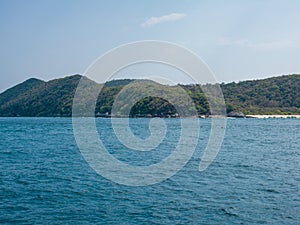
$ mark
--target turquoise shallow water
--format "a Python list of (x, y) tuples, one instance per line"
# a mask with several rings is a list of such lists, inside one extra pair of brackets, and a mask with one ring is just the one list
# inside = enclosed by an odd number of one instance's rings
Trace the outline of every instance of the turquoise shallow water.
[[(174, 176), (158, 184), (142, 187), (132, 187), (120, 185), (105, 179), (93, 171), (82, 157), (75, 141), (70, 118), (0, 118), (0, 223), (43, 224), (236, 224), (300, 224), (300, 212), (300, 119), (229, 119), (222, 148), (216, 159), (208, 169), (200, 173), (198, 169), (200, 158), (206, 145), (210, 123), (210, 119), (200, 119), (201, 131), (199, 144), (192, 158), (184, 168)], [(149, 165), (166, 157), (177, 143), (180, 133), (178, 119), (166, 119), (168, 130), (166, 139), (156, 151), (146, 153), (134, 152), (123, 147), (116, 139), (112, 131), (109, 119), (97, 119), (98, 132), (101, 136), (105, 136), (104, 143), (112, 154), (119, 159), (137, 165)], [(145, 138), (149, 133), (147, 126), (150, 119), (130, 119), (133, 132)]]

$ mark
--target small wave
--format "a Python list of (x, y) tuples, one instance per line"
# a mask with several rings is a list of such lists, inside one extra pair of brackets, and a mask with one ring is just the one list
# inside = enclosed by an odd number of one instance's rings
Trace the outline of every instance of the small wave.
[(235, 208), (231, 207), (229, 209), (223, 208), (221, 210), (224, 214), (235, 217), (239, 217), (238, 214), (237, 214), (233, 212), (230, 211)]

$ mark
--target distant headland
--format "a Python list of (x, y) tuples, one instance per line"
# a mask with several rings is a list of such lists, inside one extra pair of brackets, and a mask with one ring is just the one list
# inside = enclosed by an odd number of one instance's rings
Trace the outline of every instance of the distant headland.
[[(295, 74), (291, 75), (286, 75), (264, 79), (219, 84), (223, 92), (227, 110), (227, 116), (232, 117), (249, 117), (264, 118), (268, 117), (275, 118), (280, 117), (289, 118), (300, 117), (300, 75)], [(75, 75), (57, 79), (51, 80), (47, 82), (42, 80), (32, 78), (9, 89), (0, 94), (0, 117), (68, 117), (72, 116), (72, 104), (75, 91), (79, 81), (83, 77), (80, 75)], [(178, 117), (176, 110), (170, 103), (163, 99), (154, 97), (148, 97), (141, 100), (133, 106), (130, 112), (130, 117)], [(127, 79), (110, 81), (104, 84), (98, 84), (90, 79), (89, 81), (92, 85), (97, 86), (104, 85), (97, 101), (95, 112), (95, 116), (100, 117), (111, 117), (111, 112), (114, 98), (124, 86), (135, 80)], [(182, 87), (191, 98), (195, 104), (199, 117), (210, 117), (209, 105), (205, 95), (201, 90), (201, 85), (195, 84), (185, 85), (177, 84)], [(87, 92), (83, 99), (88, 100), (89, 96)], [(174, 98), (176, 98), (176, 92), (174, 92)]]

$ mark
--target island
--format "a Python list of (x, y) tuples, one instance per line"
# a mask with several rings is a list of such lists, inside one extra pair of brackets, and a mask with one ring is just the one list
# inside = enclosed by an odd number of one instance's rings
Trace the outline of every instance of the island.
[[(296, 74), (279, 76), (263, 79), (218, 84), (221, 88), (223, 93), (226, 105), (228, 117), (257, 118), (265, 118), (269, 117), (276, 118), (300, 118), (300, 75)], [(34, 78), (29, 79), (7, 90), (0, 94), (0, 117), (68, 117), (72, 116), (72, 106), (75, 90), (81, 78), (88, 79), (88, 78), (78, 75), (67, 76), (63, 78), (46, 81)], [(169, 102), (163, 99), (156, 97), (147, 97), (142, 99), (131, 108), (130, 117), (160, 117), (175, 118), (180, 116)], [(119, 92), (127, 85), (136, 80), (128, 79), (110, 81), (103, 84), (99, 84), (91, 80), (88, 80), (92, 86), (102, 88), (97, 101), (95, 111), (95, 117), (112, 117), (111, 112), (114, 99)], [(177, 84), (190, 96), (194, 103), (199, 117), (210, 117), (210, 111), (208, 102), (205, 95), (201, 89), (207, 85), (217, 85), (215, 84)], [(88, 91), (83, 100), (88, 101), (90, 97)], [(179, 97), (175, 90), (172, 94), (174, 98)], [(165, 85), (165, 88), (172, 88), (171, 86)]]

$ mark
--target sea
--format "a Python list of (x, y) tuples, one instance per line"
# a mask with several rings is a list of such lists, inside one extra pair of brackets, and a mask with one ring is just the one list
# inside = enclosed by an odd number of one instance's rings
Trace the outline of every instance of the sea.
[[(199, 164), (209, 139), (212, 119), (199, 119), (200, 132), (198, 143), (190, 160), (174, 175), (154, 184), (142, 186), (129, 186), (115, 182), (95, 171), (86, 160), (76, 142), (72, 125), (72, 118), (0, 118), (0, 224), (7, 224), (206, 224), (300, 224), (300, 119), (289, 118), (285, 119), (260, 119), (250, 118), (228, 119), (223, 142), (217, 157), (205, 171), (199, 171)], [(163, 119), (166, 127), (166, 133), (161, 143), (154, 150), (144, 152), (132, 150), (124, 145), (115, 134), (110, 118), (95, 118), (97, 132), (107, 150), (114, 158), (127, 164), (145, 167), (165, 159), (175, 148), (181, 135), (181, 119)], [(130, 118), (129, 123), (132, 134), (143, 139), (147, 138), (151, 133), (149, 128), (150, 118)]]

